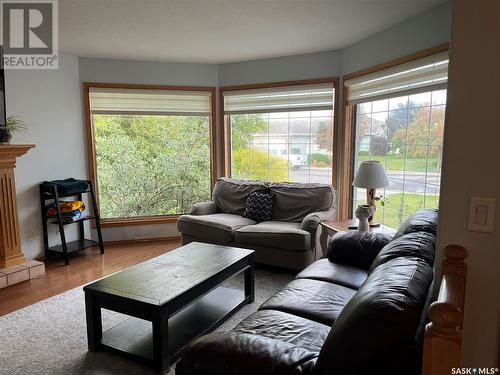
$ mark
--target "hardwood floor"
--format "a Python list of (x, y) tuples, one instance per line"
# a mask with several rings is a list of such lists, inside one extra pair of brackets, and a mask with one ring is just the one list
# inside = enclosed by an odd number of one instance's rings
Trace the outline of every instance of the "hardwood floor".
[(180, 246), (180, 242), (164, 241), (159, 242), (107, 245), (105, 249), (105, 254), (101, 255), (96, 247), (82, 252), (72, 254), (69, 266), (64, 266), (63, 259), (54, 259), (46, 262), (46, 277), (23, 282), (0, 290), (0, 316), (4, 315), (37, 302), (100, 278), (130, 266), (172, 250)]

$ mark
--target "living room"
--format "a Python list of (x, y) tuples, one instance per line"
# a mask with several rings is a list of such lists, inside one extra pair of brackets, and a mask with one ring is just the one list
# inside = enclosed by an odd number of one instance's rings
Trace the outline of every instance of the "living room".
[[(167, 372), (183, 374), (364, 372), (445, 374), (498, 369), (500, 336), (499, 221), (495, 219), (500, 174), (497, 165), (500, 12), (498, 2), (489, 0), (480, 6), (464, 0), (378, 1), (105, 1), (47, 0), (51, 10), (51, 54), (30, 62), (27, 57), (39, 53), (16, 52), (15, 43), (44, 42), (46, 35), (33, 22), (23, 38), (16, 34), (14, 15), (25, 10), (23, 2), (2, 1), (5, 115), (8, 131), (1, 132), (0, 248), (0, 373), (140, 373)], [(405, 316), (383, 310), (392, 324), (375, 319), (387, 290), (403, 292), (391, 280), (402, 281), (413, 265), (425, 278), (425, 285), (414, 293), (418, 306), (399, 305)], [(128, 332), (139, 332), (146, 320), (155, 321), (143, 340), (153, 354), (145, 363), (119, 355), (138, 348), (110, 342), (104, 332), (122, 326)], [(83, 201), (73, 226), (59, 203), (72, 195), (51, 189), (75, 188), (83, 182), (72, 203)], [(178, 347), (164, 341), (175, 324), (193, 334)], [(426, 251), (397, 248), (398, 237), (413, 236), (422, 236), (411, 244), (431, 242)], [(401, 349), (407, 327), (417, 339), (408, 350)], [(201, 317), (186, 320), (195, 302), (204, 307)], [(148, 312), (153, 299), (170, 320), (164, 328), (164, 313)], [(446, 305), (452, 309), (442, 311), (448, 326), (433, 313)], [(146, 298), (155, 282), (166, 287)], [(78, 181), (54, 186), (53, 181), (70, 178)], [(124, 295), (142, 295), (126, 305)], [(121, 313), (134, 316), (127, 327)], [(358, 360), (349, 349), (359, 347)], [(389, 264), (402, 268), (380, 271)], [(451, 329), (444, 335), (438, 322)], [(389, 352), (401, 360), (388, 361)], [(376, 336), (388, 331), (386, 341)], [(235, 296), (228, 286), (241, 289)], [(45, 16), (45, 7), (33, 11)], [(368, 252), (356, 258), (356, 249)], [(175, 288), (185, 289), (177, 298)]]

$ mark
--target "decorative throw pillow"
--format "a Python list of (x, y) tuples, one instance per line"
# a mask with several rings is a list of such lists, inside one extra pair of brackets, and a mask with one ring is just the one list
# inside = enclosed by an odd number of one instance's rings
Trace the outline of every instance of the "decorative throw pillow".
[(252, 192), (247, 195), (246, 207), (244, 212), (243, 217), (249, 218), (257, 222), (267, 221), (271, 220), (273, 207), (274, 203), (275, 195), (271, 193), (267, 190), (263, 191), (258, 191)]

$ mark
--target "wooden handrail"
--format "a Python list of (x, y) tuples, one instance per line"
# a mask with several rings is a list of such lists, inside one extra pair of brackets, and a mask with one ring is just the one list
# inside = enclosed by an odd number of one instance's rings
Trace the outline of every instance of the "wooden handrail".
[(445, 259), (442, 265), (442, 279), (437, 300), (431, 304), (428, 311), (430, 322), (425, 328), (422, 375), (439, 375), (450, 374), (453, 367), (460, 367), (460, 361), (462, 342), (462, 325), (464, 306), (467, 266), (464, 261), (467, 256), (467, 251), (464, 247), (457, 245), (449, 245), (444, 249)]

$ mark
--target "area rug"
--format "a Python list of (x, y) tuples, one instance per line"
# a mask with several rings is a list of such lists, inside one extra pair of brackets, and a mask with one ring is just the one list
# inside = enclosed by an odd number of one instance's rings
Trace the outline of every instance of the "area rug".
[[(103, 352), (91, 353), (87, 351), (87, 342), (83, 288), (79, 287), (7, 315), (0, 317), (0, 373), (12, 375), (41, 374), (45, 375), (92, 374), (106, 375), (131, 374), (154, 374), (153, 370), (145, 366), (113, 354)], [(229, 330), (254, 311), (269, 297), (288, 283), (294, 277), (290, 274), (267, 270), (257, 269), (255, 276), (256, 299), (254, 303), (245, 306), (218, 328), (217, 332)], [(103, 310), (103, 330), (108, 329), (126, 319), (125, 315)], [(241, 284), (241, 279), (231, 280), (231, 284)], [(173, 365), (169, 375), (175, 374)]]

